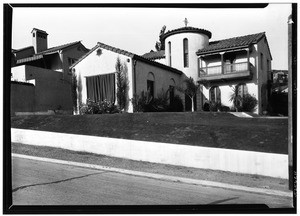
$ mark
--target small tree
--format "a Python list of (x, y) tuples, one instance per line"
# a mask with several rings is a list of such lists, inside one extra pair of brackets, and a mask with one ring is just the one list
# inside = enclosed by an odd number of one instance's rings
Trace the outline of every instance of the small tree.
[(159, 36), (159, 41), (156, 41), (155, 47), (156, 51), (164, 50), (164, 45), (161, 40), (161, 36), (165, 33), (166, 27), (165, 25), (164, 25), (161, 30)]
[(127, 71), (127, 67), (126, 63), (122, 64), (122, 63), (119, 57), (118, 56), (115, 67), (116, 71), (117, 81), (117, 102), (120, 110), (121, 110), (125, 109), (127, 102), (127, 96), (128, 84)]
[(72, 95), (73, 109), (74, 113), (76, 113), (77, 107), (77, 88), (78, 86), (77, 81), (77, 77), (75, 73), (76, 72), (72, 72)]
[(201, 85), (199, 85), (195, 83), (193, 78), (191, 77), (189, 78), (188, 78), (184, 80), (185, 88), (177, 87), (178, 90), (188, 96), (191, 100), (192, 106), (192, 110), (190, 111), (194, 112), (194, 100), (193, 100), (200, 86)]
[(241, 106), (242, 100), (242, 98), (239, 93), (239, 85), (234, 86), (236, 87), (232, 87), (232, 92), (230, 96), (230, 99), (228, 99), (232, 102), (233, 102), (234, 107), (236, 111), (240, 111), (239, 110)]

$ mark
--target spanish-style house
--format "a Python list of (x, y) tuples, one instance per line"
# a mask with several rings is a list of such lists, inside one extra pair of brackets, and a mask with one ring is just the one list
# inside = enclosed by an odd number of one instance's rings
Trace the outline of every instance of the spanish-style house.
[[(217, 102), (232, 109), (233, 105), (231, 98), (234, 88), (238, 89), (239, 97), (249, 94), (256, 98), (258, 103), (255, 113), (262, 114), (268, 110), (271, 90), (271, 64), (272, 58), (266, 36), (264, 32), (215, 41), (211, 41), (212, 33), (208, 30), (187, 26), (187, 21), (184, 27), (165, 32), (165, 27), (161, 30), (159, 50), (146, 53), (142, 56), (99, 42), (90, 50), (85, 48), (80, 41), (51, 48), (47, 48), (47, 32), (37, 29), (32, 30), (33, 46), (12, 51), (12, 80), (35, 80), (35, 91), (34, 110), (56, 109), (69, 110), (74, 110), (74, 97), (76, 101), (75, 113), (78, 113), (80, 104), (86, 103), (88, 99), (96, 101), (108, 100), (116, 104), (117, 85), (116, 80), (116, 63), (118, 58), (126, 69), (128, 81), (128, 91), (126, 96), (129, 101), (144, 91), (148, 91), (152, 97), (156, 97), (163, 91), (169, 90), (170, 97), (174, 96), (175, 92), (181, 97), (186, 111), (191, 110), (191, 99), (178, 92), (175, 88), (183, 85), (185, 79), (191, 77), (201, 85), (194, 100), (194, 110), (202, 111), (206, 102)], [(76, 98), (71, 91), (71, 77), (76, 78)], [(133, 106), (130, 101), (124, 111), (133, 112)]]
[(201, 84), (200, 90), (197, 96), (197, 100), (195, 104), (197, 110), (202, 110), (205, 101), (219, 102), (226, 106), (231, 107), (234, 105), (230, 99), (234, 86), (238, 86), (240, 97), (248, 93), (256, 98), (258, 102), (256, 113), (261, 114), (268, 110), (268, 104), (271, 88), (270, 89), (271, 75), (271, 64), (272, 58), (265, 32), (215, 41), (210, 41), (212, 34), (208, 30), (185, 26), (185, 27), (176, 29), (166, 32), (162, 32), (160, 39), (164, 49), (156, 52), (152, 51), (143, 55), (147, 59), (160, 62), (178, 69), (184, 73), (186, 77), (191, 77)]
[(14, 49), (12, 51), (11, 86), (11, 114), (18, 112), (32, 112), (52, 110), (63, 110), (72, 113), (71, 79), (72, 79), (71, 73), (68, 67), (89, 51), (80, 41), (78, 41), (54, 47), (48, 48), (48, 33), (42, 30), (34, 28), (31, 33), (32, 35), (32, 46), (26, 47), (18, 50)]

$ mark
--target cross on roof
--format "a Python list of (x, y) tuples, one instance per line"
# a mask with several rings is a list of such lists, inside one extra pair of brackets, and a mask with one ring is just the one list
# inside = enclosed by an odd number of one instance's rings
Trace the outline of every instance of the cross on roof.
[(185, 27), (187, 27), (188, 22), (187, 18), (184, 19)]

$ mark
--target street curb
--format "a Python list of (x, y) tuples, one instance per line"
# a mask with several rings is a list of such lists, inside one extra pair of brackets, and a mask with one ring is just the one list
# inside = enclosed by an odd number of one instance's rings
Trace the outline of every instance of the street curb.
[(41, 161), (46, 162), (56, 163), (58, 164), (69, 165), (87, 168), (93, 169), (97, 169), (102, 170), (137, 176), (146, 177), (154, 179), (164, 180), (169, 181), (185, 183), (190, 184), (206, 186), (223, 188), (228, 189), (244, 191), (263, 194), (279, 196), (288, 197), (292, 198), (292, 192), (288, 192), (259, 188), (254, 188), (245, 186), (235, 185), (218, 182), (194, 179), (164, 175), (160, 174), (149, 173), (137, 171), (122, 169), (98, 165), (82, 163), (55, 159), (38, 157), (12, 153), (12, 157), (16, 157), (21, 158)]

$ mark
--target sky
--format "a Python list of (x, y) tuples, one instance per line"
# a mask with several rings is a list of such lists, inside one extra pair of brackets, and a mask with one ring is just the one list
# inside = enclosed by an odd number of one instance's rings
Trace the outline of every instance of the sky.
[(158, 41), (159, 33), (163, 25), (166, 25), (166, 31), (184, 27), (184, 19), (188, 18), (188, 26), (209, 30), (212, 34), (210, 41), (218, 40), (262, 32), (266, 32), (267, 38), (273, 59), (272, 64), (272, 69), (283, 70), (288, 70), (288, 27), (287, 23), (288, 17), (291, 13), (291, 4), (285, 3), (271, 3), (266, 8), (256, 9), (247, 8), (245, 9), (210, 9), (192, 8), (188, 9), (184, 8), (56, 8), (13, 8), (12, 36), (12, 49), (18, 49), (32, 45), (31, 30), (34, 28), (42, 29), (48, 33), (48, 47), (56, 46), (76, 41), (80, 41), (89, 49), (93, 47), (100, 42), (141, 55), (155, 49), (155, 42)]

